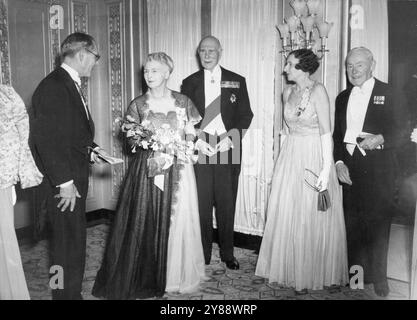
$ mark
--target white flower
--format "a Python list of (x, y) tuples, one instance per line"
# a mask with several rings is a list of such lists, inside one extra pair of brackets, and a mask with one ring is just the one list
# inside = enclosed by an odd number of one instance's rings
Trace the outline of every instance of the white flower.
[(168, 145), (170, 142), (170, 138), (167, 136), (165, 135), (161, 137), (159, 141), (160, 143), (164, 145)]
[(146, 128), (147, 127), (149, 126), (151, 122), (148, 120), (143, 120), (141, 124), (142, 126)]
[(196, 133), (194, 125), (191, 122), (187, 123), (187, 124), (184, 129), (185, 134), (197, 135), (196, 134)]
[(412, 142), (417, 143), (417, 129), (414, 129), (412, 133), (411, 138)]
[(131, 122), (136, 122), (136, 121), (132, 116), (128, 115), (127, 114), (126, 119)]
[(186, 111), (185, 108), (183, 108), (177, 107), (176, 110), (177, 116), (184, 117), (186, 115)]
[(141, 141), (141, 145), (143, 149), (147, 150), (149, 147), (149, 143), (146, 141)]
[(126, 136), (127, 138), (135, 136), (135, 132), (131, 130), (129, 130), (126, 132)]

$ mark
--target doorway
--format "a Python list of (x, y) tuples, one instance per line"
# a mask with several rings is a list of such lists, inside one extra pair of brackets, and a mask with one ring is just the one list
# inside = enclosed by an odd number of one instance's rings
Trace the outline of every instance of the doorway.
[(388, 0), (389, 34), (389, 82), (393, 87), (396, 106), (406, 113), (407, 123), (403, 124), (404, 134), (404, 142), (397, 151), (397, 156), (399, 168), (397, 183), (397, 190), (391, 235), (388, 262), (388, 276), (401, 281), (411, 283), (412, 273), (412, 264), (413, 238), (417, 193), (417, 158), (416, 145), (410, 141), (409, 137), (413, 128), (417, 127), (417, 57), (415, 53), (417, 49), (417, 19), (417, 1), (395, 0)]

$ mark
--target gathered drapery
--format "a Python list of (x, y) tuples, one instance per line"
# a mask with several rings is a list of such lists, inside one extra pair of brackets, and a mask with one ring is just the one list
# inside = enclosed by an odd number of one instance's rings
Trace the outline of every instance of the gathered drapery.
[(149, 50), (151, 52), (162, 51), (169, 55), (174, 61), (174, 70), (168, 83), (168, 87), (173, 90), (180, 91), (181, 82), (185, 78), (198, 70), (198, 63), (196, 55), (196, 50), (201, 37), (201, 0), (147, 0), (148, 10)]
[(274, 0), (212, 0), (212, 34), (218, 38), (222, 44), (223, 50), (223, 55), (220, 62), (223, 67), (244, 76), (246, 80), (252, 109), (254, 116), (252, 123), (243, 140), (242, 168), (239, 183), (239, 187), (236, 206), (235, 231), (248, 234), (262, 235), (264, 230), (266, 209), (273, 170), (273, 137), (275, 100), (275, 70), (277, 43), (277, 32), (275, 28), (278, 18), (278, 1)]
[(374, 74), (375, 77), (384, 82), (388, 82), (389, 62), (389, 44), (388, 15), (388, 7), (387, 0), (352, 0), (350, 28), (351, 32), (351, 38), (350, 47), (352, 48), (360, 46), (366, 47), (373, 52), (376, 63), (376, 68)]

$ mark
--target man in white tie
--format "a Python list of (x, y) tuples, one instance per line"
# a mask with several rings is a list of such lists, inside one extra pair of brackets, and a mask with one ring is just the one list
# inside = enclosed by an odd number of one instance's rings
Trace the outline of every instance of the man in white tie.
[(387, 296), (389, 292), (386, 274), (387, 270), (387, 256), (389, 235), (392, 216), (392, 204), (394, 196), (395, 164), (396, 164), (394, 150), (399, 145), (401, 137), (401, 122), (394, 103), (390, 86), (374, 78), (373, 73), (376, 63), (370, 50), (361, 46), (352, 50), (348, 53), (346, 64), (348, 79), (352, 86), (340, 93), (336, 100), (336, 109), (334, 139), (334, 155), (338, 177), (343, 186), (345, 218), (347, 233), (349, 267), (360, 266), (364, 269), (364, 283), (373, 283), (375, 292), (378, 296)]
[(77, 300), (82, 299), (81, 291), (85, 262), (86, 240), (86, 222), (85, 211), (89, 172), (89, 162), (99, 161), (91, 150), (98, 148), (94, 141), (94, 124), (81, 88), (81, 77), (90, 77), (91, 73), (99, 58), (98, 50), (95, 40), (89, 35), (82, 33), (73, 33), (66, 38), (61, 45), (61, 54), (62, 64), (41, 81), (32, 98), (33, 114), (31, 125), (31, 135), (36, 163), (45, 177), (38, 191), (47, 207), (47, 217), (40, 218), (40, 221), (48, 220), (52, 229), (51, 249), (52, 253), (51, 265), (63, 271), (63, 284), (53, 288), (52, 295), (53, 299)]
[(240, 170), (242, 136), (249, 127), (253, 118), (245, 78), (220, 66), (222, 48), (219, 40), (211, 35), (201, 39), (198, 49), (198, 53), (203, 69), (184, 79), (182, 86), (182, 93), (186, 95), (192, 100), (203, 119), (196, 127), (201, 131), (199, 139), (196, 143), (200, 157), (198, 163), (194, 166), (197, 184), (202, 241), (206, 264), (210, 264), (213, 238), (213, 207), (217, 208), (215, 212), (218, 231), (221, 260), (225, 262), (227, 268), (234, 270), (239, 269), (239, 264), (234, 255), (234, 224), (235, 208)]

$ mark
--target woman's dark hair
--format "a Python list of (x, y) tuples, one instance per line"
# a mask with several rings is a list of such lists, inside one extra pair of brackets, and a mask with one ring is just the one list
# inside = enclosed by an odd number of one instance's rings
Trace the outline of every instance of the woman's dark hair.
[(304, 72), (308, 72), (311, 75), (315, 73), (319, 67), (320, 65), (318, 56), (312, 51), (308, 49), (298, 49), (300, 50), (295, 50), (290, 53), (289, 56), (292, 55), (296, 58), (299, 59), (299, 63), (295, 66), (296, 69)]

